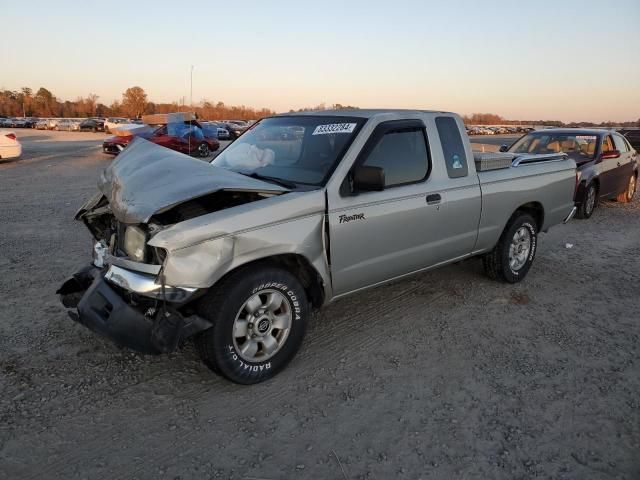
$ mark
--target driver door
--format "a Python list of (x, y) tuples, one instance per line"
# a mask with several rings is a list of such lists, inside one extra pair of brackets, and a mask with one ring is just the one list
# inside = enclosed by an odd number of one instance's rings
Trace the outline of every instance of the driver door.
[[(382, 167), (385, 173), (385, 182), (383, 191), (354, 191), (350, 185), (351, 177), (347, 178), (339, 195), (330, 195), (328, 202), (328, 216), (333, 293), (337, 296), (379, 283), (470, 253), (475, 242), (479, 215), (479, 189), (476, 175), (469, 175), (465, 167), (464, 175), (454, 179), (448, 179), (437, 138), (431, 150), (440, 161), (438, 165), (433, 165), (423, 120), (402, 120), (384, 122), (378, 125), (355, 161), (355, 165)], [(456, 190), (446, 191), (450, 186), (456, 186)], [(476, 207), (472, 215), (466, 212)], [(456, 218), (448, 218), (447, 212)]]

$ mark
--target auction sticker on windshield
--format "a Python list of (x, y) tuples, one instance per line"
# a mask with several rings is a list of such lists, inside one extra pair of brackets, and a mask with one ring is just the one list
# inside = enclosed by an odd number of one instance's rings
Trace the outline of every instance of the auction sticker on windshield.
[(341, 133), (352, 133), (357, 125), (356, 123), (335, 123), (337, 124), (332, 124), (318, 125), (313, 132), (312, 135), (336, 134)]

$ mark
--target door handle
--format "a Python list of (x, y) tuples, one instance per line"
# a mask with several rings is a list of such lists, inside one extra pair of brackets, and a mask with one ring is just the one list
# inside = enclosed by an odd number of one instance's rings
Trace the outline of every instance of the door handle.
[(436, 193), (437, 194), (429, 194), (426, 196), (426, 200), (427, 204), (436, 204), (440, 203), (441, 199), (441, 195)]

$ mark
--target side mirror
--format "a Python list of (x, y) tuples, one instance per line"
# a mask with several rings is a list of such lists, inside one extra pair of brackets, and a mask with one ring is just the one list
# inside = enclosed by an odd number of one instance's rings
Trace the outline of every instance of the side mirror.
[(501, 145), (499, 149), (500, 152), (507, 152), (507, 151), (509, 147), (506, 145)]
[(612, 151), (607, 151), (602, 153), (600, 157), (601, 160), (618, 158), (622, 155), (621, 154), (619, 150), (610, 150)]
[(353, 186), (355, 191), (380, 191), (384, 190), (385, 184), (385, 176), (384, 169), (380, 167), (364, 166), (357, 166), (353, 172)]

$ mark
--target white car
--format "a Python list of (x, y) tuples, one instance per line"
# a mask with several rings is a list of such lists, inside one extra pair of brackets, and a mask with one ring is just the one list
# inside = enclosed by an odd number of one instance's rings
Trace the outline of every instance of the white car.
[(129, 119), (124, 118), (120, 117), (111, 117), (106, 119), (104, 123), (104, 130), (106, 133), (110, 133), (112, 129), (116, 128), (121, 125), (130, 123)]
[(57, 120), (54, 130), (59, 131), (71, 131), (72, 126), (72, 122), (70, 120), (66, 119)]
[(0, 130), (0, 160), (8, 159), (17, 158), (21, 156), (22, 151), (22, 147), (15, 134), (14, 131)]

